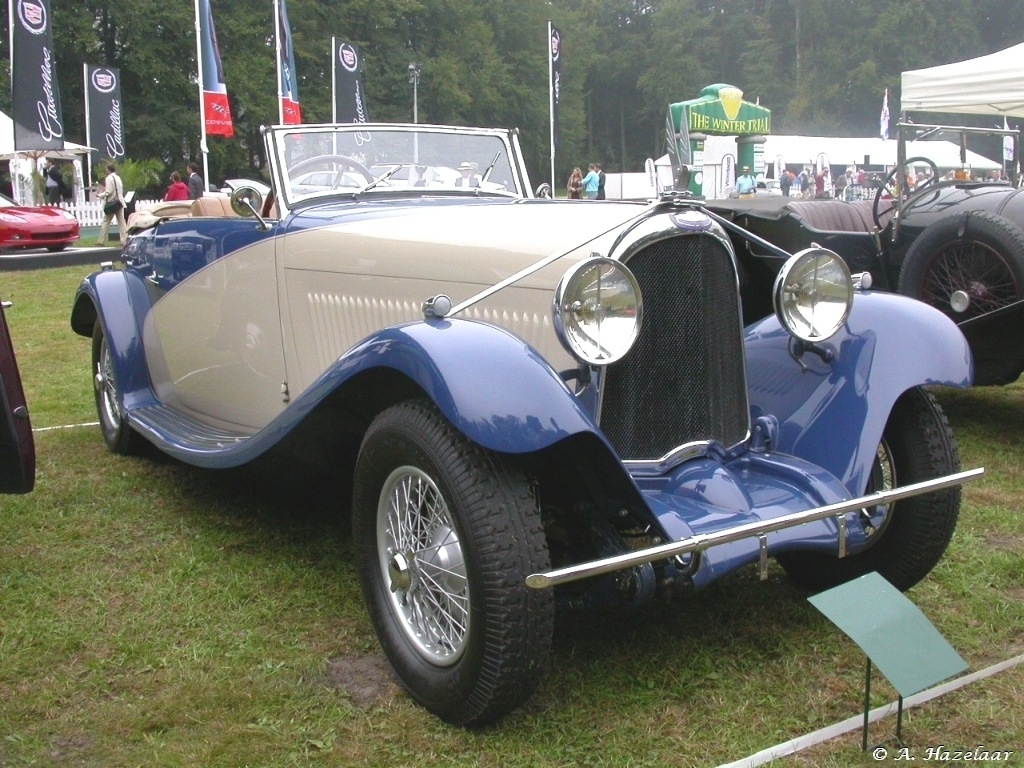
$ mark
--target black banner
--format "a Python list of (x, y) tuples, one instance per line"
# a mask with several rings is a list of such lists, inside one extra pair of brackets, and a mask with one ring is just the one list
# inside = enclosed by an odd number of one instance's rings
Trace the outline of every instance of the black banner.
[(340, 42), (332, 37), (332, 63), (334, 86), (334, 121), (340, 123), (364, 123), (368, 121), (368, 116), (362, 79), (362, 68), (358, 48), (346, 42)]
[(49, 0), (14, 0), (11, 4), (11, 22), (12, 62), (18, 62), (12, 69), (14, 143), (15, 151), (63, 149), (65, 140), (59, 91), (56, 79), (56, 60), (53, 48)]
[(559, 132), (558, 128), (559, 122), (560, 95), (562, 35), (558, 29), (549, 23), (550, 42), (550, 97), (551, 119), (551, 134), (552, 148), (557, 149), (559, 145)]
[(90, 160), (92, 165), (100, 163), (103, 158), (117, 161), (125, 156), (122, 103), (119, 69), (92, 65), (85, 65), (86, 77), (87, 142), (90, 147), (95, 147)]

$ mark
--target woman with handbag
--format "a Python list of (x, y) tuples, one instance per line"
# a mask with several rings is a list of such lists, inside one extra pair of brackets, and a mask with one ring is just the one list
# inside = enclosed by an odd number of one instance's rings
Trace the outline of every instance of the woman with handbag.
[(116, 216), (118, 227), (118, 239), (123, 243), (126, 231), (126, 223), (124, 213), (125, 200), (122, 180), (116, 172), (116, 166), (112, 163), (107, 163), (107, 174), (104, 181), (104, 189), (99, 195), (104, 204), (104, 215), (97, 246), (105, 246), (110, 223)]

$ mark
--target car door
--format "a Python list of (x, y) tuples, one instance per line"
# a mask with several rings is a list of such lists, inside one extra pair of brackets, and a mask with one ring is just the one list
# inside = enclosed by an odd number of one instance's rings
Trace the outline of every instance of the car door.
[(35, 450), (28, 410), (14, 353), (3, 310), (8, 304), (0, 301), (0, 493), (27, 493), (33, 489), (35, 470)]

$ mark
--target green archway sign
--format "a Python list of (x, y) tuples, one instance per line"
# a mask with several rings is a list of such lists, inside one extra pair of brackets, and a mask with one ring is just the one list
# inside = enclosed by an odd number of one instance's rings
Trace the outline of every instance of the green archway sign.
[(673, 175), (676, 179), (682, 166), (693, 168), (688, 188), (696, 194), (702, 194), (704, 138), (708, 135), (737, 136), (737, 167), (750, 166), (756, 173), (764, 170), (763, 156), (756, 155), (755, 148), (764, 142), (764, 136), (771, 133), (771, 110), (743, 99), (743, 91), (729, 84), (713, 84), (705, 87), (697, 99), (671, 104), (668, 112), (669, 152), (673, 167)]

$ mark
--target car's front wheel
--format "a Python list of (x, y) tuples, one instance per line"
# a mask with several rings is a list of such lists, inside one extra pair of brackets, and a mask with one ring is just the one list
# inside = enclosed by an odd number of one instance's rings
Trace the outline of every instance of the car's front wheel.
[[(873, 571), (877, 572), (900, 590), (907, 590), (926, 576), (942, 557), (951, 539), (957, 522), (961, 496), (960, 487), (953, 487), (862, 510), (863, 523), (872, 531), (867, 550), (841, 558), (817, 552), (793, 552), (780, 554), (777, 559), (789, 576), (800, 586), (814, 590), (827, 589)], [(957, 446), (946, 416), (932, 394), (923, 388), (914, 388), (904, 393), (894, 407), (884, 431), (866, 493), (907, 485), (960, 471), (960, 462)]]
[(550, 650), (554, 609), (551, 591), (526, 588), (526, 575), (547, 569), (550, 562), (538, 507), (530, 483), (510, 459), (475, 445), (458, 432), (429, 401), (411, 401), (388, 408), (373, 421), (364, 438), (356, 465), (353, 499), (353, 535), (357, 565), (369, 613), (380, 642), (400, 682), (419, 703), (447, 722), (470, 727), (496, 720), (522, 703), (533, 693), (543, 673)]
[(111, 351), (101, 322), (97, 319), (94, 328), (92, 342), (92, 366), (94, 393), (101, 432), (109, 449), (115, 453), (126, 455), (138, 453), (142, 443), (142, 437), (130, 428), (124, 417), (122, 398), (117, 379)]

